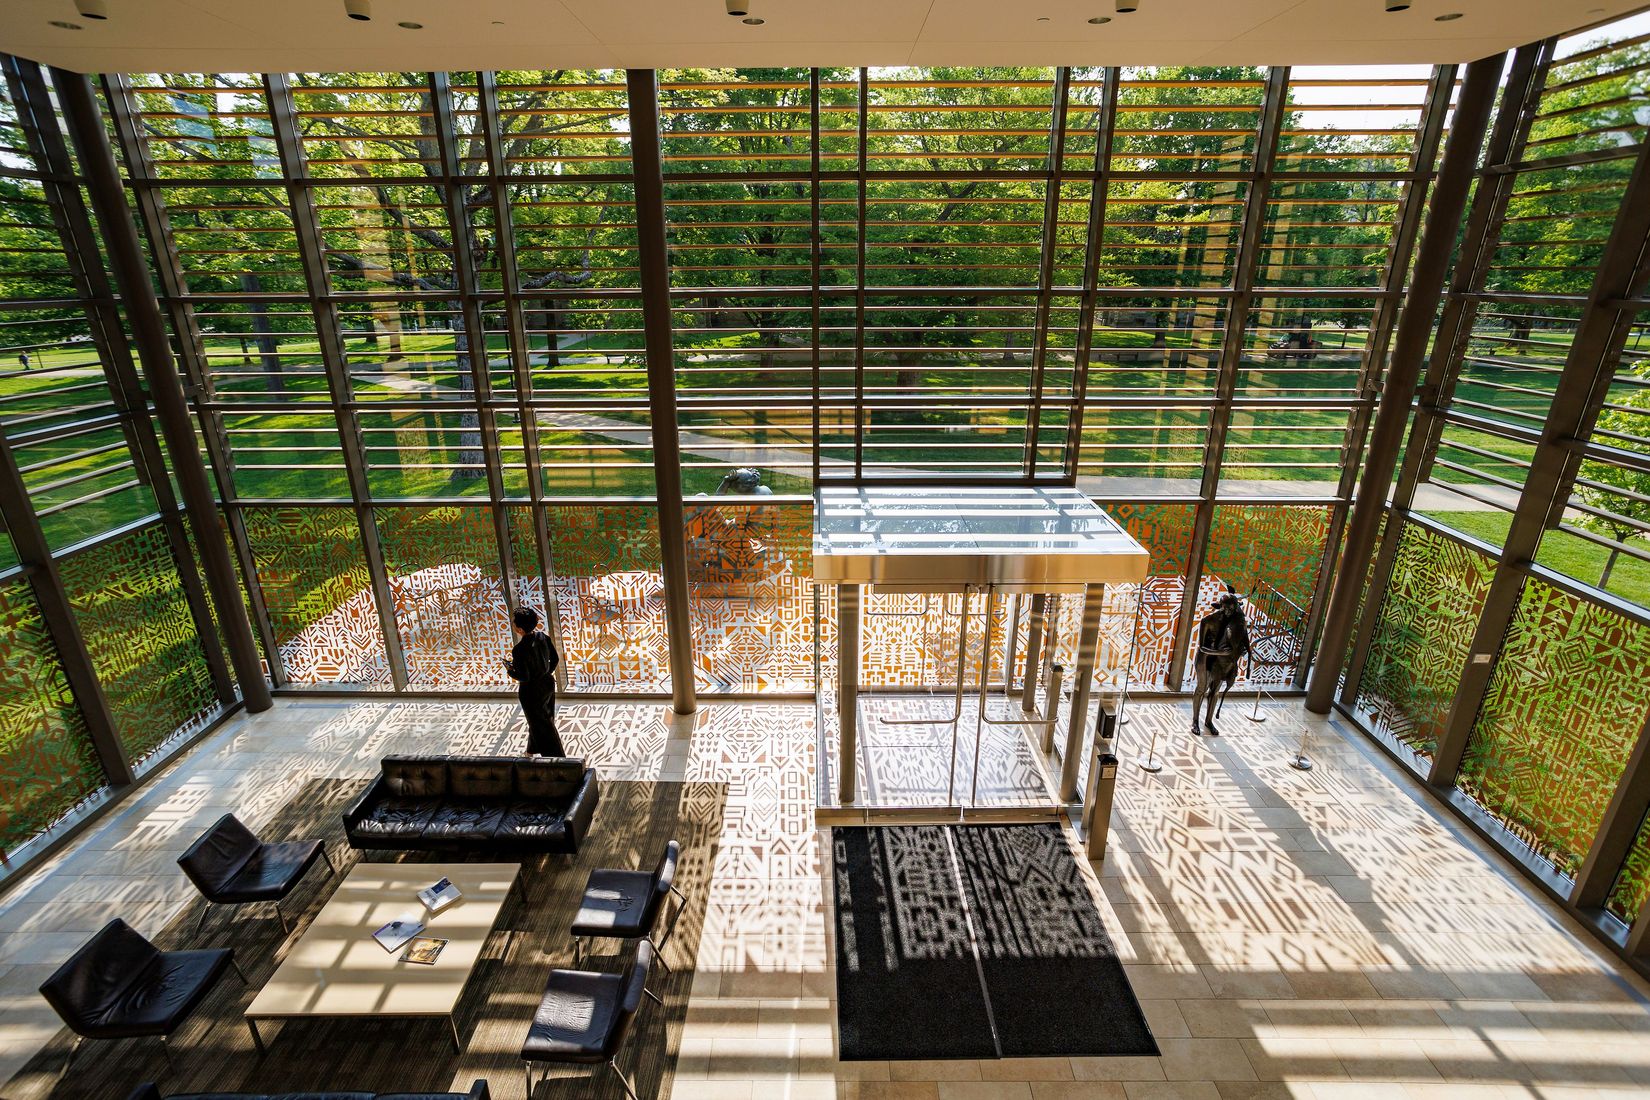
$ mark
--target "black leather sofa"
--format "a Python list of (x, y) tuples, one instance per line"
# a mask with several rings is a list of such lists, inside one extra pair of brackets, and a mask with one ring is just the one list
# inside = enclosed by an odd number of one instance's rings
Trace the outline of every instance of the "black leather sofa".
[(588, 831), (600, 796), (596, 774), (579, 759), (538, 757), (394, 756), (381, 760), (381, 774), (342, 816), (349, 843), (357, 849), (462, 851), (484, 853), (575, 853)]
[[(485, 1079), (477, 1079), (468, 1093), (428, 1092), (402, 1093), (382, 1093), (328, 1090), (323, 1092), (263, 1093), (243, 1093), (227, 1092), (170, 1094), (165, 1100), (489, 1100), (489, 1090)], [(127, 1100), (163, 1100), (162, 1095), (154, 1083), (143, 1083), (127, 1096)]]

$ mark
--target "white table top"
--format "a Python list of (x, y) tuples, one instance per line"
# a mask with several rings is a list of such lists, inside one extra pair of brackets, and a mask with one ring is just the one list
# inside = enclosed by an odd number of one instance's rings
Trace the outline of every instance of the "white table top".
[[(520, 864), (358, 864), (352, 868), (245, 1012), (251, 1018), (322, 1016), (449, 1016), (457, 1005), (520, 869)], [(403, 962), (404, 947), (389, 953), (371, 935), (392, 920), (411, 916), (427, 924), (423, 936), (450, 940), (434, 965)], [(415, 893), (444, 877), (450, 878), (464, 896), (437, 913), (429, 916)]]

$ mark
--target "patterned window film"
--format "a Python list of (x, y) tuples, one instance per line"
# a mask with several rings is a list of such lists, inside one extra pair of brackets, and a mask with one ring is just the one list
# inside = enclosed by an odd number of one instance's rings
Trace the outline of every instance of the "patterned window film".
[(1432, 755), (1466, 663), (1467, 654), (1489, 587), (1494, 562), (1458, 541), (1409, 521), (1400, 532), (1394, 567), (1377, 619), (1373, 639), (1359, 684), (1355, 710), (1376, 732), (1392, 736), (1424, 758)]
[(197, 726), (216, 711), (217, 701), (201, 644), (178, 574), (178, 567), (164, 527), (157, 522), (62, 560), (59, 568), (97, 674), (114, 713), (121, 741), (134, 764), (139, 764), (178, 730)]
[(28, 582), (16, 577), (0, 582), (0, 681), (7, 687), (0, 699), (0, 851), (10, 850), (45, 829), (102, 786), (105, 778), (57, 657), (57, 653)]
[(354, 512), (346, 507), (244, 507), (242, 514), (261, 592), (287, 677), (293, 683), (341, 683), (388, 686), (390, 674), (376, 600), (371, 586)]
[(1532, 578), (1526, 584), (1463, 760), (1457, 785), (1560, 872), (1572, 876), (1588, 850), (1650, 708), (1650, 684), (1643, 675), (1645, 658), (1650, 654), (1650, 628)]

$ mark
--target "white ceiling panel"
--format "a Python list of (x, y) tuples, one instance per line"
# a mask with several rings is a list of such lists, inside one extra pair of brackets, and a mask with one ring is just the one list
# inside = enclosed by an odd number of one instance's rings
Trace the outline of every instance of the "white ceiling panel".
[[(375, 18), (367, 23), (347, 19), (342, 0), (106, 0), (112, 17), (101, 23), (76, 16), (73, 0), (0, 0), (0, 50), (80, 71), (349, 71), (500, 68), (869, 65), (1331, 64), (1459, 62), (1636, 10), (1644, 0), (1416, 0), (1410, 11), (1386, 14), (1381, 0), (1141, 0), (1137, 13), (1117, 14), (1110, 0), (753, 0), (760, 27), (727, 16), (723, 0), (374, 0)], [(53, 21), (78, 23), (79, 31), (53, 27)], [(1456, 12), (1463, 17), (1442, 23), (1435, 17)], [(1110, 17), (1105, 25), (1090, 25), (1090, 17)]]

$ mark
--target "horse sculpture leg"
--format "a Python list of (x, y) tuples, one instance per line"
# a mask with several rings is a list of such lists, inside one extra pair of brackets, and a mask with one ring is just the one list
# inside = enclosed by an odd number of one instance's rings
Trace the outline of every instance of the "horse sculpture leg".
[(1201, 657), (1197, 661), (1192, 704), (1192, 733), (1195, 735), (1203, 733), (1199, 716), (1206, 697), (1212, 701), (1212, 679)]
[(1204, 722), (1204, 726), (1208, 734), (1218, 736), (1219, 732), (1214, 723), (1215, 712), (1220, 696), (1219, 684), (1223, 681), (1223, 677), (1217, 679), (1212, 669), (1208, 675), (1209, 685), (1206, 697), (1206, 716)]

